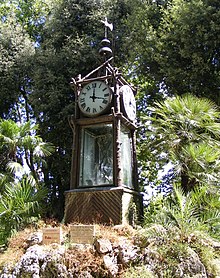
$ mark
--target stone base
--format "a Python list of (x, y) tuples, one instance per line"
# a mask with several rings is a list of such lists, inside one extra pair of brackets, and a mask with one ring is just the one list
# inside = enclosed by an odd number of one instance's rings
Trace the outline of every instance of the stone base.
[(72, 190), (65, 192), (65, 210), (64, 219), (65, 223), (73, 223), (92, 224), (96, 223), (105, 224), (121, 225), (128, 224), (133, 225), (137, 222), (141, 220), (143, 208), (142, 207), (143, 200), (141, 194), (131, 190), (124, 188), (108, 187), (106, 188), (82, 189), (78, 189)]

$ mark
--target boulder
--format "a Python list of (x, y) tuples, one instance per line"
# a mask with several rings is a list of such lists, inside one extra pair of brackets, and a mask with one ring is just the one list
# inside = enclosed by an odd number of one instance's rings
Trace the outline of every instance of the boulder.
[(139, 262), (141, 258), (140, 249), (140, 248), (128, 242), (124, 241), (119, 244), (118, 249), (119, 249), (118, 258), (121, 264), (125, 266), (129, 265), (131, 263)]
[(110, 276), (112, 277), (116, 277), (118, 273), (119, 269), (119, 267), (117, 263), (117, 258), (113, 256), (105, 255), (104, 254), (103, 260), (105, 268), (107, 269)]
[(178, 264), (176, 272), (176, 275), (179, 277), (192, 277), (203, 278), (207, 278), (206, 270), (200, 259), (198, 255), (194, 250), (189, 247), (188, 247), (186, 256), (185, 257), (182, 261), (182, 262)]
[(100, 254), (104, 254), (112, 252), (113, 249), (112, 246), (111, 242), (107, 239), (98, 239), (95, 241), (95, 245), (96, 251)]
[(45, 247), (37, 245), (33, 245), (27, 249), (25, 254), (21, 257), (20, 261), (16, 264), (12, 273), (12, 278), (21, 277), (43, 278), (50, 277), (47, 273), (53, 273), (55, 277), (64, 277), (67, 272), (65, 265), (62, 264), (62, 258), (64, 254), (65, 250), (64, 248), (58, 245), (54, 245), (53, 248), (47, 249)]
[(26, 243), (27, 247), (33, 246), (33, 245), (37, 244), (41, 244), (43, 239), (43, 233), (41, 232), (36, 232), (32, 234), (27, 238)]

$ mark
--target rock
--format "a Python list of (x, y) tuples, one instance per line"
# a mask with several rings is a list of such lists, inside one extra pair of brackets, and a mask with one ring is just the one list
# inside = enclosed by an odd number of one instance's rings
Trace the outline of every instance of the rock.
[(5, 268), (4, 266), (0, 275), (0, 278), (13, 278), (15, 277), (11, 275), (9, 270), (7, 266), (5, 266)]
[(186, 275), (188, 275), (187, 277), (207, 278), (206, 270), (204, 266), (201, 262), (197, 253), (192, 249), (188, 247), (187, 252), (187, 253), (184, 259), (178, 266), (176, 271), (176, 275), (179, 277), (186, 277)]
[(112, 257), (108, 255), (104, 255), (103, 259), (104, 265), (111, 277), (116, 277), (117, 273), (118, 275), (119, 267), (117, 263), (117, 259), (116, 257)]
[(96, 251), (100, 254), (104, 254), (112, 252), (113, 248), (112, 250), (112, 245), (110, 241), (107, 239), (98, 239), (95, 241), (95, 245)]
[(42, 278), (50, 277), (52, 273), (56, 277), (65, 277), (67, 271), (65, 265), (62, 264), (62, 258), (64, 254), (65, 249), (63, 247), (56, 245), (58, 246), (48, 249), (46, 249), (42, 246), (37, 245), (33, 245), (27, 249), (25, 254), (21, 257), (20, 262), (16, 264), (14, 269), (12, 273), (12, 278), (28, 277), (37, 278), (41, 277)]
[(36, 278), (40, 277), (40, 272), (39, 257), (39, 253), (41, 253), (42, 252), (40, 246), (36, 245), (35, 246), (29, 247), (27, 250), (27, 251), (22, 257), (18, 264), (17, 263), (13, 272), (14, 277), (22, 277), (26, 275), (31, 275), (31, 277)]
[(43, 233), (41, 232), (36, 232), (32, 234), (31, 235), (26, 241), (26, 243), (28, 247), (32, 246), (36, 244), (41, 244), (43, 239)]
[[(107, 239), (96, 239), (94, 246), (82, 244), (78, 244), (62, 245), (54, 243), (49, 245), (42, 245), (36, 244), (41, 242), (41, 235), (37, 233), (31, 235), (27, 241), (27, 245), (31, 245), (24, 251), (26, 252), (20, 259), (16, 265), (8, 264), (3, 267), (0, 272), (0, 278), (48, 278), (52, 277), (61, 278), (72, 278), (76, 277), (83, 278), (102, 277), (118, 277), (132, 265), (136, 270), (140, 266), (139, 270), (143, 269), (150, 273), (151, 277), (161, 277), (169, 272), (170, 277), (176, 277), (183, 278), (190, 277), (199, 278), (216, 277), (220, 278), (220, 261), (218, 257), (209, 262), (209, 270), (213, 273), (208, 274), (197, 253), (184, 242), (184, 244), (177, 241), (177, 237), (167, 245), (165, 240), (168, 236), (168, 231), (159, 225), (155, 225), (149, 229), (141, 229), (140, 244), (135, 243), (135, 237), (131, 236), (127, 237), (124, 236), (124, 230), (120, 227), (115, 227), (122, 230), (123, 236), (109, 240)], [(218, 241), (214, 242), (208, 239), (204, 241), (206, 245), (214, 250), (219, 250)], [(196, 237), (192, 233), (189, 241), (195, 242)], [(137, 274), (144, 275), (143, 271)], [(26, 242), (25, 238), (22, 242)], [(200, 241), (197, 243), (199, 247)], [(132, 231), (128, 233), (131, 235)], [(148, 235), (145, 234), (149, 231)]]
[(124, 265), (125, 266), (131, 263), (138, 262), (140, 259), (140, 248), (137, 247), (137, 246), (129, 244), (125, 242), (121, 243), (120, 242), (119, 249), (119, 253), (118, 255), (120, 263)]
[(217, 249), (215, 250), (220, 250), (220, 242), (217, 242), (213, 241), (212, 244), (213, 248)]
[(154, 272), (154, 269), (155, 271), (157, 265), (160, 261), (160, 255), (157, 251), (150, 248), (145, 248), (143, 252), (142, 259), (143, 262), (148, 270)]
[[(207, 278), (206, 270), (204, 266), (200, 260), (198, 254), (192, 249), (188, 247), (182, 256), (178, 258), (173, 258), (173, 264), (169, 266), (171, 267), (170, 270), (172, 273), (173, 277), (184, 277)], [(143, 256), (143, 260), (145, 265), (147, 269), (156, 274), (160, 274), (159, 273), (162, 269), (166, 269), (167, 265), (167, 261), (165, 257), (158, 252), (157, 249), (153, 250), (154, 249), (147, 247), (149, 248), (145, 248)]]

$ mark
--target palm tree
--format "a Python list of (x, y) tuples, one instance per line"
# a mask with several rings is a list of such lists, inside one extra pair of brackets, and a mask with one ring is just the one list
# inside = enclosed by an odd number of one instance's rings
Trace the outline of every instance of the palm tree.
[(19, 125), (11, 120), (0, 120), (0, 154), (1, 158), (0, 171), (0, 243), (5, 244), (8, 238), (14, 232), (37, 219), (39, 217), (42, 210), (42, 202), (48, 192), (40, 182), (39, 170), (44, 162), (43, 158), (51, 154), (54, 149), (52, 144), (43, 142), (41, 138), (36, 134), (37, 130), (37, 126), (32, 126), (30, 122), (27, 122)]
[(18, 163), (22, 165), (26, 164), (29, 169), (34, 177), (37, 182), (40, 178), (38, 172), (38, 171), (44, 161), (43, 157), (50, 155), (54, 151), (54, 147), (52, 144), (43, 142), (41, 137), (36, 134), (37, 129), (37, 125), (32, 125), (30, 121), (20, 125), (11, 120), (0, 120), (0, 151), (2, 158), (2, 167), (0, 168), (5, 168), (6, 164), (10, 162), (16, 163), (16, 165), (10, 164), (13, 168), (18, 165)]
[(152, 201), (145, 211), (145, 225), (149, 226), (154, 223), (161, 225), (166, 228), (173, 227), (177, 228), (176, 232), (178, 231), (181, 240), (185, 240), (190, 234), (197, 231), (201, 231), (206, 232), (211, 235), (219, 238), (220, 232), (219, 222), (220, 220), (220, 199), (219, 195), (209, 189), (208, 186), (200, 186), (196, 187), (191, 191), (186, 194), (183, 191), (178, 185), (174, 185), (173, 188), (172, 194), (164, 198), (161, 194), (153, 198)]
[(211, 183), (214, 184), (219, 184), (220, 162), (220, 124), (219, 122), (220, 114), (217, 107), (209, 99), (199, 98), (188, 94), (183, 96), (169, 97), (163, 102), (156, 102), (154, 106), (148, 110), (150, 116), (142, 115), (141, 120), (146, 122), (147, 129), (145, 135), (146, 139), (142, 147), (142, 151), (152, 152), (154, 157), (159, 160), (161, 157), (165, 157), (166, 161), (171, 161), (174, 167), (175, 177), (180, 179), (182, 190), (186, 193), (199, 184)]
[(36, 190), (35, 184), (35, 180), (29, 176), (30, 177), (23, 177), (22, 180), (16, 183), (9, 183), (5, 185), (5, 189), (1, 196), (0, 201), (0, 244), (4, 244), (7, 243), (7, 239), (14, 233), (28, 224), (32, 223), (39, 219), (40, 215), (43, 211), (42, 200), (46, 197), (47, 191), (44, 187), (38, 187)]

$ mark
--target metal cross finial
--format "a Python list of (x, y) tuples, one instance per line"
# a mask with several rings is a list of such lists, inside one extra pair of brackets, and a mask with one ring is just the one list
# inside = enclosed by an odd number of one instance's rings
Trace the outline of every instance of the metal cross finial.
[(108, 22), (106, 17), (104, 22), (103, 20), (100, 21), (104, 24), (105, 28), (105, 38), (107, 38), (107, 31), (108, 27), (112, 32), (113, 28), (113, 24)]

